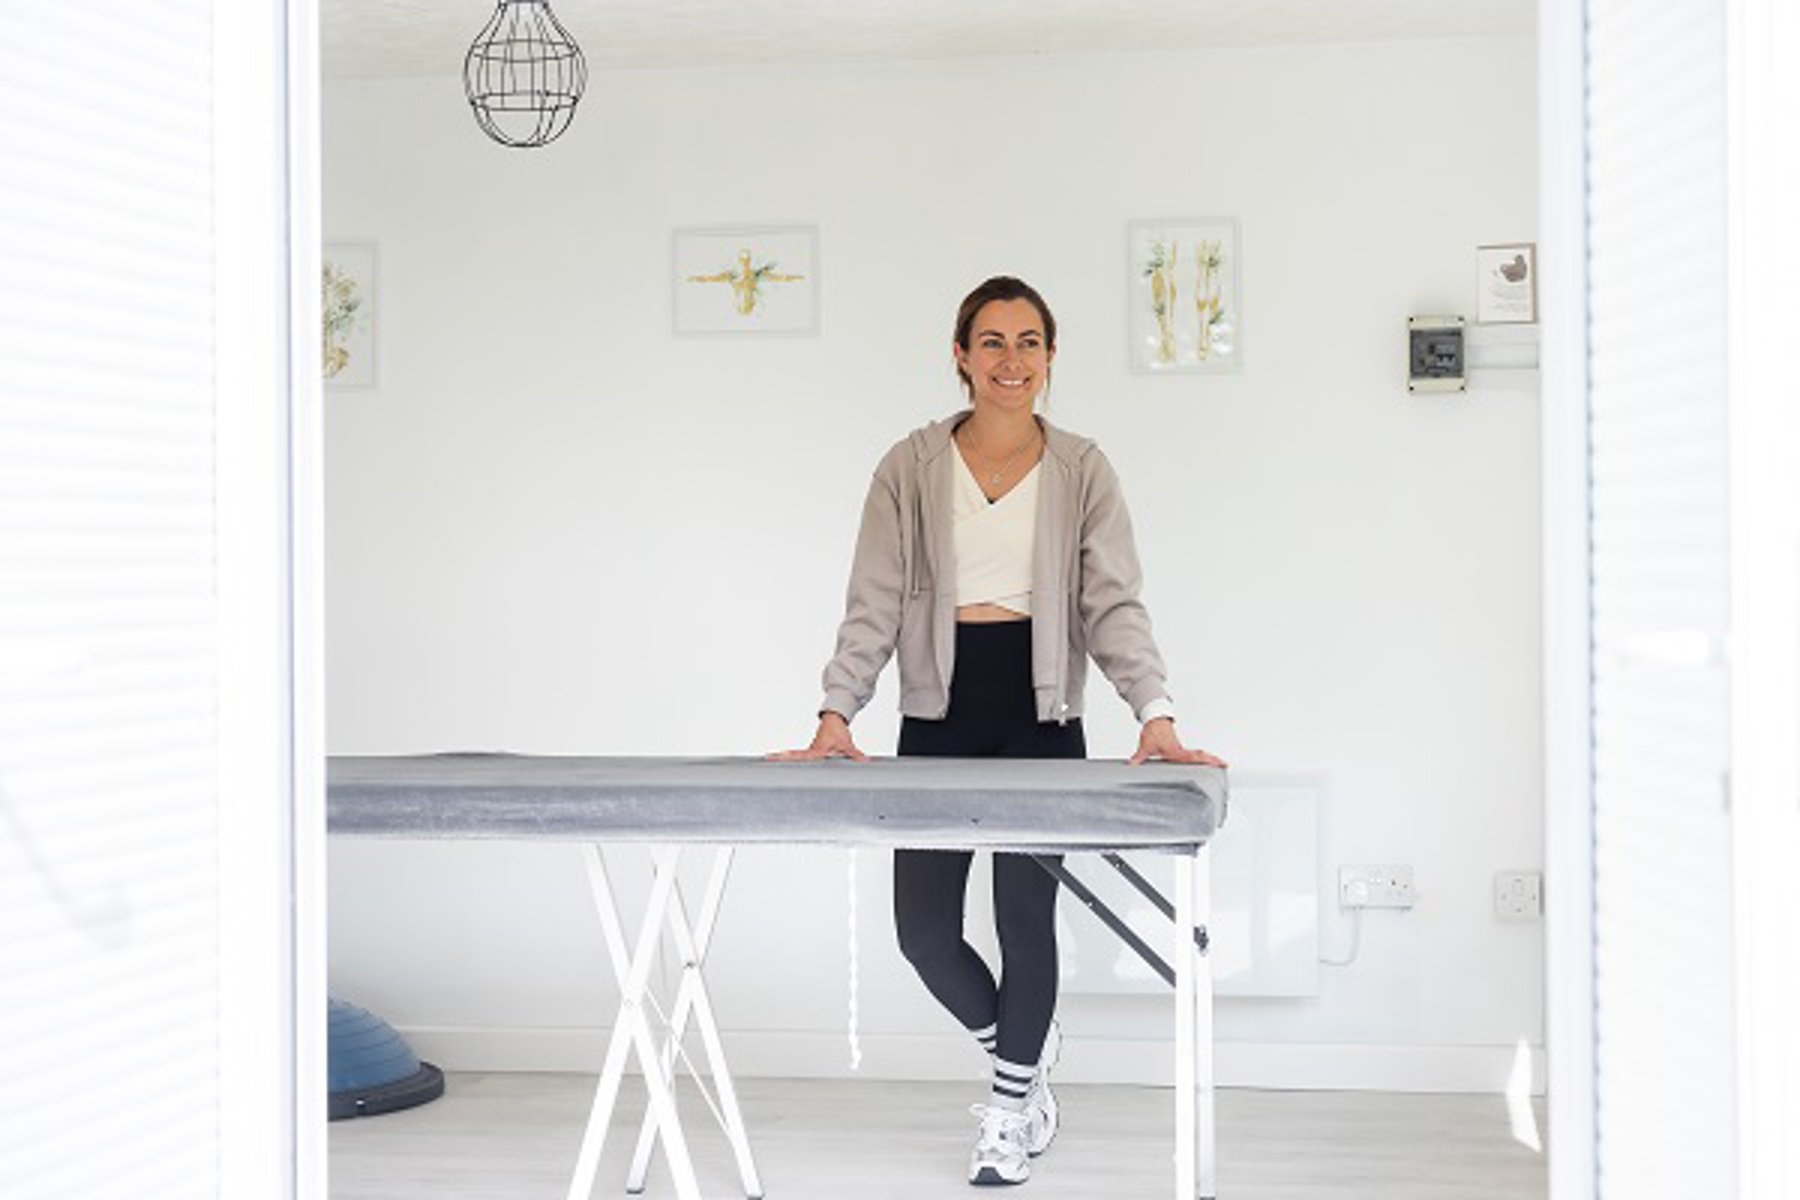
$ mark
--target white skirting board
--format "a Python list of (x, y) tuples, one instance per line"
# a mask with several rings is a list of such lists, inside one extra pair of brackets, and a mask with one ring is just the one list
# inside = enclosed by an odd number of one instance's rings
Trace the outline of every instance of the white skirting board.
[[(1216, 1046), (1217, 1086), (1276, 1090), (1375, 1091), (1410, 1093), (1502, 1093), (1517, 1085), (1521, 1054), (1528, 1062), (1531, 1095), (1543, 1095), (1544, 1047), (1233, 1043), (1224, 1041)], [(735, 1076), (775, 1078), (851, 1078), (923, 1080), (985, 1079), (986, 1060), (967, 1039), (955, 1035), (861, 1035), (862, 1069), (851, 1072), (845, 1037), (817, 1033), (725, 1032), (723, 1045)], [(400, 1031), (417, 1055), (448, 1071), (598, 1072), (605, 1053), (607, 1029), (507, 1029), (402, 1025)], [(1065, 1039), (1056, 1077), (1067, 1082), (1171, 1087), (1175, 1071), (1171, 1042), (1084, 1038), (1072, 1031)]]

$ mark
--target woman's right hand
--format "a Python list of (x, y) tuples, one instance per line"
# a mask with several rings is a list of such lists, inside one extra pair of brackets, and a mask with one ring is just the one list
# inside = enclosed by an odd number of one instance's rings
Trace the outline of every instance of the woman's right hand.
[(841, 714), (829, 710), (821, 714), (818, 727), (810, 745), (806, 748), (776, 752), (768, 755), (768, 759), (782, 761), (803, 761), (842, 757), (857, 761), (867, 761), (867, 756), (857, 748), (851, 736), (848, 723)]

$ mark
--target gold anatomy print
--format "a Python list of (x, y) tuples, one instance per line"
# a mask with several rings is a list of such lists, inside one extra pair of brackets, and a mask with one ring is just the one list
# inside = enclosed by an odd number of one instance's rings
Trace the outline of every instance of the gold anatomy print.
[(1210, 359), (1214, 349), (1215, 326), (1219, 325), (1224, 315), (1221, 292), (1223, 257), (1222, 242), (1201, 240), (1196, 247), (1198, 278), (1195, 301), (1198, 324), (1197, 357), (1203, 361)]
[(1165, 363), (1173, 363), (1176, 358), (1175, 327), (1175, 312), (1177, 289), (1174, 275), (1179, 249), (1178, 245), (1166, 244), (1160, 239), (1152, 243), (1150, 255), (1143, 269), (1150, 282), (1152, 311), (1157, 321), (1158, 333), (1158, 360)]
[(688, 281), (702, 283), (726, 283), (732, 288), (736, 310), (741, 315), (747, 316), (754, 313), (763, 297), (761, 289), (765, 284), (804, 281), (805, 275), (776, 273), (774, 261), (753, 265), (751, 249), (740, 249), (736, 266), (712, 274), (688, 276)]

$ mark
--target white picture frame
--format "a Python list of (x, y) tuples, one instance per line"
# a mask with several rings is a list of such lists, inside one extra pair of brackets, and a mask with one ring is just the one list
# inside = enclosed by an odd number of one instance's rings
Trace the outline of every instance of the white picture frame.
[(677, 336), (816, 335), (820, 324), (820, 293), (818, 231), (810, 224), (677, 228), (673, 236), (673, 331)]
[(1535, 243), (1526, 242), (1477, 246), (1477, 324), (1532, 324), (1537, 322)]
[(372, 241), (326, 242), (322, 248), (322, 322), (321, 367), (325, 386), (332, 388), (374, 388), (378, 381), (378, 337), (379, 315), (378, 246)]
[(1243, 343), (1239, 225), (1234, 217), (1133, 220), (1127, 229), (1128, 347), (1131, 370), (1147, 374), (1219, 373), (1238, 371), (1242, 361)]

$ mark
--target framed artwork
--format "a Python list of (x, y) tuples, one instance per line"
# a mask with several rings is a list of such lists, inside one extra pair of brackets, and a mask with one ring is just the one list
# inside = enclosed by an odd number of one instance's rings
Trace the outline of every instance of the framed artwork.
[(325, 243), (322, 255), (322, 372), (326, 386), (348, 388), (374, 388), (377, 380), (377, 246), (371, 242)]
[(676, 229), (673, 248), (673, 326), (675, 334), (700, 336), (756, 334), (815, 335), (819, 327), (819, 261), (817, 229), (808, 225)]
[(1536, 322), (1536, 272), (1534, 243), (1478, 246), (1477, 251), (1478, 286), (1477, 295), (1477, 322), (1485, 324), (1528, 324)]
[(1236, 371), (1242, 359), (1242, 345), (1238, 224), (1232, 217), (1133, 221), (1128, 228), (1128, 329), (1130, 365), (1134, 371), (1150, 374)]

